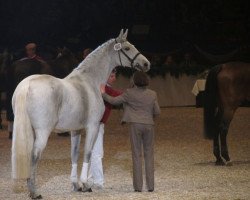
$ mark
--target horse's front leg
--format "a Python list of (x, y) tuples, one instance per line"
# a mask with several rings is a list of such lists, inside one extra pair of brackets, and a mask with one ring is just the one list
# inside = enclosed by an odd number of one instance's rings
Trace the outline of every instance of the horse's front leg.
[(220, 140), (221, 126), (220, 126), (222, 119), (222, 112), (220, 108), (219, 111), (217, 113), (215, 119), (216, 117), (216, 127), (215, 131), (216, 131), (215, 135), (213, 139), (213, 153), (216, 158), (216, 160), (215, 165), (216, 165), (220, 166), (225, 165), (225, 164), (221, 156), (221, 149)]
[(72, 167), (71, 174), (70, 178), (72, 183), (73, 189), (73, 191), (81, 191), (81, 189), (78, 183), (77, 165), (78, 161), (80, 148), (81, 136), (81, 131), (72, 131), (71, 134), (71, 159)]
[(86, 190), (85, 191), (91, 187), (91, 186), (87, 184), (87, 181), (89, 166), (90, 159), (93, 147), (97, 138), (98, 133), (99, 131), (100, 123), (94, 123), (89, 125), (88, 124), (86, 131), (86, 137), (84, 150), (84, 154), (82, 170), (81, 174), (80, 179), (85, 189), (82, 190)]

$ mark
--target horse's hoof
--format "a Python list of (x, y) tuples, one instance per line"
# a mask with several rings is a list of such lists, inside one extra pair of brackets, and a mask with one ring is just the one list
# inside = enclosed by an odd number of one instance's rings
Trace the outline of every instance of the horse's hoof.
[(30, 195), (31, 199), (42, 199), (43, 198), (42, 195)]
[(233, 165), (232, 161), (226, 161), (226, 166), (233, 166)]
[(217, 160), (215, 163), (216, 166), (224, 166), (225, 164), (223, 160)]
[(83, 191), (81, 192), (92, 192), (92, 189), (90, 188), (86, 188), (81, 190)]
[(72, 191), (77, 192), (82, 191), (82, 188), (78, 186), (80, 185), (77, 183), (72, 183)]
[(92, 192), (91, 186), (88, 184), (83, 184), (82, 191), (83, 192)]

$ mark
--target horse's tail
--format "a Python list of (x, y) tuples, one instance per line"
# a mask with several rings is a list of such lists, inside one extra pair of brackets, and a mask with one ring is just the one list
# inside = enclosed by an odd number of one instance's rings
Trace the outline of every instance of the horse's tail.
[(218, 85), (217, 76), (221, 69), (221, 65), (218, 65), (213, 68), (210, 71), (207, 77), (204, 95), (204, 134), (207, 139), (213, 139), (214, 137), (217, 133), (218, 132), (216, 120), (216, 115), (218, 103)]
[(26, 179), (30, 177), (31, 167), (31, 162), (32, 152), (34, 141), (34, 135), (29, 116), (27, 110), (27, 98), (29, 87), (29, 82), (25, 82), (25, 85), (22, 81), (18, 86), (13, 96), (12, 103), (15, 117), (14, 118), (13, 140), (12, 141), (12, 179)]

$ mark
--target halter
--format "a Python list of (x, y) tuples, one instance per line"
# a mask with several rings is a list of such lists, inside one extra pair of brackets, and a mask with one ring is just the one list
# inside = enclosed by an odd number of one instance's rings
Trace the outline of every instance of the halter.
[(118, 53), (118, 54), (121, 66), (124, 67), (121, 60), (121, 53), (129, 60), (131, 64), (131, 68), (134, 68), (133, 64), (135, 60), (141, 53), (139, 52), (132, 58), (131, 58), (125, 53), (121, 47), (121, 44), (122, 43), (118, 43), (116, 39), (115, 40), (116, 44), (115, 45), (116, 45), (120, 44), (119, 47), (120, 45), (120, 48), (115, 49), (115, 46), (114, 47), (115, 50), (119, 52)]

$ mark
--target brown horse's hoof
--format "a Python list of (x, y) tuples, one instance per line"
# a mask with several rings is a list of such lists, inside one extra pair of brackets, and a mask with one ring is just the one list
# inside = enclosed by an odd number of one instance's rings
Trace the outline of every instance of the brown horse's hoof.
[(233, 166), (233, 165), (232, 161), (226, 161), (226, 166)]
[(35, 195), (30, 195), (31, 199), (43, 199), (42, 195), (33, 196)]
[(215, 163), (216, 166), (224, 166), (225, 164), (223, 160), (217, 160)]

